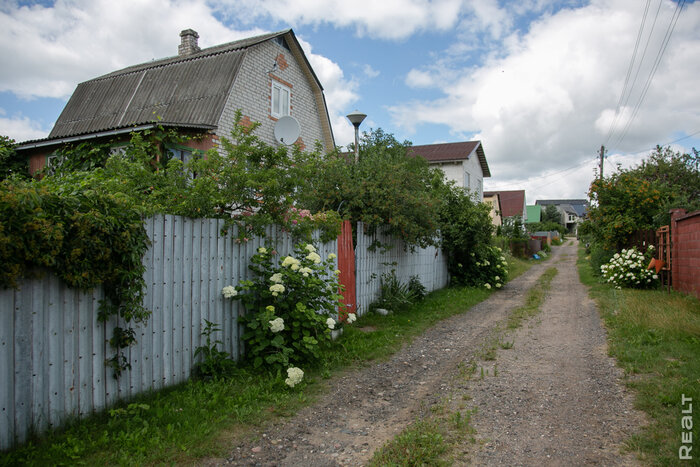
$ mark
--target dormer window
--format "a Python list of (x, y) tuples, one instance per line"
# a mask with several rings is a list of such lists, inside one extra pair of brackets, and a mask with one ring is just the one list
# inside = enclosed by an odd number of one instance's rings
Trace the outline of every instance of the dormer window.
[(272, 84), (271, 95), (271, 117), (279, 118), (290, 115), (290, 99), (291, 93), (290, 88), (273, 80)]

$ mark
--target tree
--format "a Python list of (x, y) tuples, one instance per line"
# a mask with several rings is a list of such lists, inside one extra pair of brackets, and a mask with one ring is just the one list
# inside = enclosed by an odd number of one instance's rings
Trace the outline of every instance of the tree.
[(0, 180), (3, 180), (13, 175), (22, 178), (29, 178), (29, 168), (27, 159), (17, 153), (15, 150), (16, 145), (14, 140), (6, 136), (0, 135)]
[(552, 222), (562, 224), (562, 217), (560, 213), (555, 205), (547, 205), (545, 209), (542, 214), (541, 221), (543, 223), (548, 223)]
[(656, 150), (638, 166), (628, 169), (620, 169), (604, 179), (597, 179), (591, 184), (589, 195), (591, 202), (587, 221), (583, 223), (580, 232), (585, 235), (590, 235), (593, 241), (609, 252), (617, 251), (623, 247), (634, 232), (641, 229), (656, 229), (670, 221), (669, 209), (680, 208), (691, 210), (700, 209), (700, 176), (698, 151), (693, 149), (693, 154), (683, 154), (657, 146)]
[(393, 136), (379, 129), (364, 134), (360, 146), (360, 156), (357, 165), (352, 157), (337, 153), (329, 154), (323, 161), (317, 160), (313, 161), (315, 171), (308, 170), (308, 184), (301, 194), (300, 204), (314, 211), (336, 210), (340, 216), (353, 222), (362, 221), (371, 233), (386, 225), (386, 232), (401, 238), (409, 245), (423, 246), (435, 243), (439, 222), (438, 212), (442, 202), (439, 192), (440, 187), (444, 185), (443, 174), (437, 169), (432, 169), (423, 158), (408, 156), (408, 149), (411, 143), (397, 141)]

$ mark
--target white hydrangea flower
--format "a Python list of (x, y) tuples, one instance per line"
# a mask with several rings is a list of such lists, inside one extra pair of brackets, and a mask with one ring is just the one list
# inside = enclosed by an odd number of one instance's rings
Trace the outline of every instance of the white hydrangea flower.
[(307, 255), (306, 258), (307, 259), (314, 262), (315, 264), (319, 264), (321, 261), (321, 257), (316, 252), (312, 252)]
[(288, 257), (285, 257), (282, 263), (282, 266), (285, 267), (289, 267), (293, 265), (294, 264), (299, 264), (299, 260), (296, 259), (290, 256), (286, 256)]
[(311, 244), (307, 244), (305, 247), (305, 250), (311, 253), (315, 253), (317, 251), (315, 247)]
[(328, 318), (326, 321), (326, 323), (329, 329), (333, 330), (335, 327), (336, 322), (335, 321), (333, 318)]
[(284, 330), (284, 322), (283, 318), (279, 317), (269, 321), (270, 327), (271, 332), (276, 333), (281, 331)]
[(331, 253), (328, 255), (328, 259), (330, 260), (334, 260), (333, 259), (337, 258), (337, 255), (333, 253)]
[(302, 381), (304, 374), (302, 370), (296, 367), (292, 367), (287, 369), (288, 378), (285, 379), (285, 384), (293, 388), (294, 386)]
[(283, 278), (281, 273), (275, 273), (270, 277), (270, 281), (277, 284), (283, 283)]
[(300, 267), (298, 263), (294, 263), (296, 264), (292, 264), (290, 268), (292, 271), (296, 271), (300, 269)]
[(502, 284), (501, 283), (497, 283), (495, 286), (497, 287), (495, 288), (501, 288), (502, 286)]
[(655, 273), (652, 277), (652, 279), (657, 280), (658, 280), (659, 276), (656, 274)]
[(484, 286), (486, 287), (484, 288), (491, 289), (491, 285), (488, 283), (487, 282)]
[(269, 289), (272, 293), (273, 296), (277, 296), (278, 294), (283, 292), (285, 291), (285, 287), (281, 284), (273, 284)]
[(257, 251), (259, 251), (257, 252), (261, 254), (265, 254), (267, 253), (267, 249), (264, 247), (259, 247)]
[(225, 298), (231, 298), (235, 297), (238, 293), (238, 292), (235, 287), (231, 286), (226, 286), (222, 288), (222, 293)]
[(354, 323), (355, 322), (357, 318), (355, 313), (349, 313), (347, 319), (347, 323), (350, 324)]
[(266, 309), (267, 311), (274, 312), (275, 310), (274, 306), (270, 305), (266, 307)]

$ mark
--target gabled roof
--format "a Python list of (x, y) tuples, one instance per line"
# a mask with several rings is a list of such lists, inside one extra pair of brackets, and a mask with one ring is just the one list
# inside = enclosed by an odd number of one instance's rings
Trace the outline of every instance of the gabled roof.
[[(236, 78), (246, 51), (250, 47), (275, 38), (285, 41), (306, 66), (305, 74), (316, 86), (316, 96), (320, 111), (327, 111), (321, 85), (292, 30), (286, 30), (262, 35), (211, 47), (186, 55), (180, 55), (128, 67), (79, 84), (57, 121), (48, 138), (25, 142), (21, 145), (36, 146), (27, 143), (46, 142), (83, 135), (98, 134), (141, 125), (157, 123), (166, 126), (197, 128), (206, 130), (216, 128), (233, 83)], [(332, 140), (332, 130), (321, 116), (321, 123)]]
[(537, 200), (535, 204), (542, 206), (554, 205), (562, 207), (565, 211), (574, 213), (580, 217), (584, 217), (587, 211), (588, 207), (588, 201), (585, 199), (556, 199), (552, 200)]
[(417, 155), (422, 157), (432, 163), (439, 163), (463, 161), (475, 156), (478, 158), (484, 177), (489, 177), (491, 176), (482, 145), (480, 141), (467, 141), (469, 142), (446, 143), (426, 145), (411, 146), (408, 151), (409, 154)]
[(527, 205), (526, 207), (527, 219), (527, 223), (537, 223), (541, 222), (541, 214), (542, 208), (538, 205)]
[(523, 217), (523, 211), (525, 204), (525, 190), (510, 190), (508, 191), (494, 191), (484, 192), (484, 196), (490, 196), (494, 194), (498, 194), (500, 199), (501, 214), (503, 218), (510, 217), (518, 215)]

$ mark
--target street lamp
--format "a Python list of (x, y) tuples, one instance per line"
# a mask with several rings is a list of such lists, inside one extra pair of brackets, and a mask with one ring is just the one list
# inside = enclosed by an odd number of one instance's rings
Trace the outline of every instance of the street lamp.
[(362, 122), (366, 117), (367, 115), (359, 112), (357, 109), (346, 116), (353, 125), (355, 130), (355, 163), (359, 162), (359, 127)]

